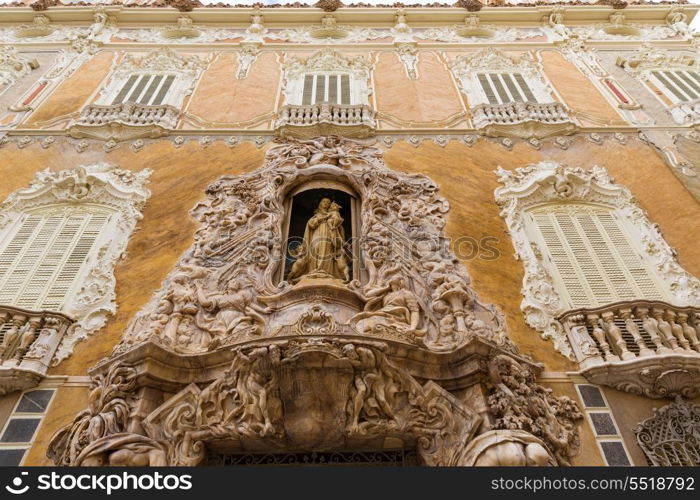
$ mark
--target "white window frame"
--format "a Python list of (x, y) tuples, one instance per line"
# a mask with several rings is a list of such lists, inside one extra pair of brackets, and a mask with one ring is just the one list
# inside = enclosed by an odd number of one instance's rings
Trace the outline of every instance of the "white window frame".
[(94, 241), (89, 253), (66, 295), (61, 311), (77, 321), (63, 337), (53, 359), (54, 365), (71, 354), (74, 344), (104, 326), (109, 315), (116, 312), (114, 266), (123, 255), (130, 237), (142, 217), (141, 212), (151, 192), (144, 187), (151, 172), (148, 168), (138, 172), (132, 172), (107, 164), (94, 164), (55, 172), (47, 170), (38, 173), (29, 187), (13, 192), (0, 207), (0, 248), (5, 248), (13, 238), (27, 214), (66, 210), (94, 210), (98, 208), (107, 212), (112, 212), (111, 218)]
[(540, 332), (543, 338), (552, 340), (556, 349), (571, 360), (576, 360), (563, 325), (556, 319), (571, 309), (566, 293), (562, 293), (562, 283), (552, 271), (542, 244), (529, 227), (527, 211), (542, 204), (555, 203), (585, 203), (602, 205), (612, 210), (630, 242), (648, 267), (653, 271), (652, 277), (668, 298), (667, 302), (680, 306), (700, 307), (700, 281), (682, 268), (673, 250), (664, 239), (657, 226), (650, 221), (629, 190), (613, 182), (603, 167), (595, 166), (589, 171), (552, 162), (541, 162), (510, 171), (498, 167), (496, 172), (502, 185), (494, 193), (505, 221), (518, 258), (523, 262), (525, 273), (523, 280), (521, 308), (529, 325)]
[(284, 73), (283, 88), (284, 105), (303, 106), (304, 82), (307, 74), (320, 75), (348, 75), (350, 90), (350, 105), (369, 105), (369, 98), (371, 91), (369, 82), (370, 64), (361, 56), (350, 58), (333, 50), (325, 50), (317, 52), (306, 60), (293, 56), (289, 58), (283, 66)]

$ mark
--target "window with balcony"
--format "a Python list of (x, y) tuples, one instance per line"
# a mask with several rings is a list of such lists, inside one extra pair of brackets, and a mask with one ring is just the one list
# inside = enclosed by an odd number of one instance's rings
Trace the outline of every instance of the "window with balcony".
[(458, 56), (450, 63), (450, 67), (462, 90), (466, 96), (472, 111), (474, 127), (486, 135), (497, 136), (510, 136), (524, 138), (540, 138), (552, 135), (571, 133), (578, 128), (564, 105), (553, 98), (551, 87), (545, 80), (541, 69), (534, 59), (527, 56), (512, 56), (490, 47), (469, 55)]
[(689, 70), (676, 69), (674, 70), (655, 70), (650, 72), (650, 76), (657, 85), (672, 102), (688, 102), (700, 98), (700, 75), (697, 71)]
[(170, 130), (176, 127), (180, 116), (185, 97), (191, 93), (198, 78), (206, 63), (197, 56), (188, 56), (177, 53), (167, 48), (161, 48), (139, 58), (129, 54), (117, 65), (106, 85), (94, 103), (88, 105), (82, 110), (80, 118), (71, 126), (71, 134), (75, 137), (85, 137), (101, 139), (127, 140), (143, 137), (154, 137), (162, 134), (164, 130)]
[(557, 350), (578, 363), (582, 374), (591, 382), (653, 397), (669, 396), (676, 393), (691, 397), (700, 393), (696, 382), (700, 372), (700, 281), (681, 267), (672, 250), (627, 189), (614, 183), (603, 168), (595, 167), (590, 171), (549, 162), (544, 162), (511, 171), (497, 170), (503, 186), (496, 190), (496, 200), (500, 204), (517, 253), (525, 268), (522, 309), (528, 323), (546, 338), (552, 339)]
[(103, 326), (109, 314), (116, 309), (113, 270), (141, 216), (141, 210), (150, 193), (144, 186), (151, 171), (147, 170), (136, 173), (105, 164), (95, 164), (56, 172), (40, 171), (30, 187), (13, 192), (3, 204), (0, 219), (6, 223), (0, 228), (0, 361), (13, 360), (10, 364), (0, 363), (0, 392), (29, 388), (39, 382), (38, 374), (45, 373), (51, 363), (56, 363), (70, 354), (75, 343)]
[(369, 105), (369, 63), (362, 57), (349, 57), (332, 50), (320, 51), (305, 60), (293, 56), (287, 60), (284, 66), (284, 85), (283, 90), (284, 102), (276, 122), (277, 132), (281, 135), (299, 137), (312, 137), (324, 135), (342, 135), (346, 137), (365, 137), (373, 134), (376, 127), (374, 112)]

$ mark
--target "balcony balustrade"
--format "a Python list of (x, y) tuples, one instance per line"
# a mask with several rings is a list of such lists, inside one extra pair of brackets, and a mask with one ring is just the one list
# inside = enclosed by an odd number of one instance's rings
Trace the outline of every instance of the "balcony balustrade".
[(304, 138), (325, 135), (341, 135), (347, 137), (363, 138), (374, 134), (376, 127), (375, 112), (365, 105), (348, 105), (324, 103), (309, 106), (284, 105), (275, 126), (278, 133), (283, 136), (298, 137)]
[(512, 102), (504, 104), (484, 104), (476, 106), (472, 109), (474, 127), (489, 136), (508, 136), (522, 138), (542, 138), (553, 135), (562, 134), (571, 134), (579, 128), (573, 121), (566, 107), (558, 102), (544, 103), (522, 102)]

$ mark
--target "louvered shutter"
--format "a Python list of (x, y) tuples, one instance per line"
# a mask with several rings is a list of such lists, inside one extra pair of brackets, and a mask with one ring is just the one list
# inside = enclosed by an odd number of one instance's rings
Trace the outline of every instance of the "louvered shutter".
[(341, 75), (340, 81), (341, 87), (341, 104), (345, 104), (349, 105), (351, 104), (350, 79), (350, 75)]
[(479, 74), (478, 79), (483, 91), (487, 98), (490, 104), (499, 104), (499, 101), (491, 85), (490, 80), (485, 74)]
[(641, 298), (653, 300), (665, 300), (660, 288), (653, 278), (651, 269), (634, 250), (627, 235), (612, 211), (587, 205), (568, 204), (542, 207), (532, 211), (531, 216), (544, 247), (545, 253), (553, 267), (551, 274), (557, 276), (565, 289), (563, 295), (568, 296), (571, 307), (594, 307), (620, 301)]
[(325, 101), (326, 93), (326, 87), (327, 75), (315, 75), (316, 80), (315, 91), (315, 103), (317, 104)]
[(314, 75), (308, 74), (304, 78), (304, 83), (302, 101), (302, 105), (308, 105), (312, 104), (312, 99), (314, 80)]
[(523, 76), (519, 72), (513, 75), (518, 84), (521, 91), (525, 96), (527, 101), (532, 102), (537, 102), (537, 100)]
[(665, 71), (657, 71), (650, 72), (669, 97), (674, 97), (681, 102), (686, 102), (700, 98), (700, 76), (694, 71), (671, 70)]
[(18, 229), (0, 254), (0, 304), (7, 304), (35, 310), (43, 309), (60, 310), (65, 305), (67, 295), (80, 276), (81, 268), (94, 248), (94, 243), (107, 225), (109, 214), (105, 212), (74, 212), (70, 214), (58, 214), (55, 210), (45, 215), (35, 214), (25, 215)]
[(125, 102), (126, 97), (130, 92), (134, 86), (138, 78), (138, 75), (131, 75), (127, 81), (122, 87), (117, 95), (112, 102), (112, 105), (120, 104)]

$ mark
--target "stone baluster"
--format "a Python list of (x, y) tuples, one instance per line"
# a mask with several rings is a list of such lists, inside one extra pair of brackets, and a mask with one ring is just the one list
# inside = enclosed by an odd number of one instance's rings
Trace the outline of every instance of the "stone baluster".
[(678, 343), (683, 350), (690, 350), (690, 345), (688, 339), (685, 338), (682, 326), (675, 321), (676, 317), (676, 312), (667, 308), (665, 316), (667, 320), (671, 327), (672, 332)]
[(636, 315), (641, 319), (644, 329), (649, 335), (656, 348), (656, 352), (660, 354), (663, 353), (670, 352), (670, 349), (664, 345), (661, 337), (661, 333), (658, 329), (658, 325), (655, 319), (649, 316), (649, 310), (645, 307), (636, 307)]
[(600, 317), (596, 314), (589, 314), (586, 318), (592, 330), (592, 334), (598, 343), (606, 361), (620, 361), (619, 357), (611, 352), (606, 336), (605, 331), (600, 327), (599, 323)]
[(0, 346), (0, 356), (2, 356), (6, 359), (11, 357), (13, 355), (11, 351), (19, 334), (20, 329), (27, 322), (27, 317), (22, 314), (13, 314), (11, 320), (11, 327), (5, 334), (1, 345)]
[(657, 323), (657, 326), (662, 335), (663, 340), (670, 346), (672, 350), (677, 351), (683, 351), (683, 349), (678, 345), (676, 337), (673, 334), (671, 326), (668, 322), (664, 320), (663, 316), (664, 310), (659, 308), (653, 308), (652, 314)]
[(19, 363), (37, 337), (37, 331), (41, 324), (42, 320), (41, 316), (36, 317), (30, 317), (28, 321), (28, 326), (22, 334), (20, 340), (18, 348), (16, 349), (15, 358)]
[(678, 321), (683, 331), (684, 336), (688, 340), (690, 345), (695, 351), (700, 352), (700, 341), (698, 337), (696, 329), (688, 323), (689, 317), (689, 313), (678, 313)]
[(619, 314), (624, 321), (628, 332), (632, 335), (639, 349), (639, 356), (644, 357), (653, 356), (654, 352), (648, 348), (643, 338), (640, 333), (637, 325), (634, 321), (631, 308), (624, 308), (619, 310)]
[(620, 356), (624, 360), (636, 358), (635, 354), (628, 350), (627, 346), (620, 330), (614, 322), (615, 315), (610, 310), (601, 314), (608, 334), (616, 346)]

